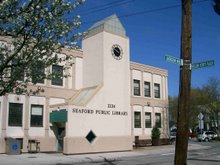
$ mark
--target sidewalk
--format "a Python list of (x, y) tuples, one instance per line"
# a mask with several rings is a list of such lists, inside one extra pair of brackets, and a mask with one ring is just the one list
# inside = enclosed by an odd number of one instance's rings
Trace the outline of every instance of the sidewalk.
[[(152, 155), (166, 153), (173, 153), (174, 151), (174, 145), (163, 145), (161, 146), (152, 146), (134, 149), (133, 151), (121, 152), (99, 153), (92, 154), (70, 155), (64, 155), (61, 153), (26, 153), (19, 155), (12, 155), (0, 154), (0, 165), (15, 165), (13, 164), (20, 165), (40, 165), (38, 164), (45, 165), (61, 165), (80, 164), (104, 162), (109, 162), (115, 160), (119, 160), (123, 157), (131, 157), (147, 155)], [(198, 144), (189, 144), (189, 150), (197, 150), (203, 148), (207, 148), (206, 146), (202, 146)]]

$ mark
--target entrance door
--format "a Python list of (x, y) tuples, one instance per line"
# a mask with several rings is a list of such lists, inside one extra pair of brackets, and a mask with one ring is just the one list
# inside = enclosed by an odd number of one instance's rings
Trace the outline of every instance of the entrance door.
[(63, 142), (65, 135), (65, 127), (63, 128), (59, 128), (58, 126), (57, 131), (57, 146), (58, 144), (57, 148), (58, 146), (57, 150), (58, 152), (62, 152), (63, 150)]
[(53, 124), (52, 129), (56, 138), (57, 142), (57, 152), (62, 152), (63, 150), (63, 144), (64, 138), (66, 134), (65, 131), (66, 133), (65, 126), (65, 122), (53, 122)]

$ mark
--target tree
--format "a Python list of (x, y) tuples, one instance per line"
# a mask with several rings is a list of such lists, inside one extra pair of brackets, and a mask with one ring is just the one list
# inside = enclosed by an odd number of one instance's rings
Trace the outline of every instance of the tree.
[(220, 123), (219, 122), (220, 104), (220, 80), (216, 78), (213, 77), (209, 79), (208, 83), (204, 86), (203, 87), (204, 93), (206, 93), (207, 99), (208, 101), (205, 107), (206, 112), (209, 117), (210, 121), (210, 125), (213, 125), (213, 129), (219, 133), (219, 127)]
[(213, 0), (214, 2), (214, 3), (213, 7), (215, 12), (219, 15), (220, 15), (220, 0)]
[(34, 84), (45, 79), (50, 79), (53, 77), (62, 77), (66, 76), (59, 73), (55, 73), (46, 72), (46, 69), (53, 64), (57, 64), (62, 61), (67, 61), (71, 57), (67, 56), (62, 58), (58, 56), (64, 46), (67, 45), (71, 48), (76, 48), (78, 47), (77, 43), (82, 34), (75, 31), (80, 27), (80, 16), (75, 13), (74, 9), (76, 8), (84, 2), (84, 0), (8, 0), (0, 1), (0, 96), (4, 95), (7, 93), (14, 92), (18, 94), (32, 92), (32, 93), (39, 92), (39, 90), (33, 91), (28, 91), (27, 86), (30, 82)]

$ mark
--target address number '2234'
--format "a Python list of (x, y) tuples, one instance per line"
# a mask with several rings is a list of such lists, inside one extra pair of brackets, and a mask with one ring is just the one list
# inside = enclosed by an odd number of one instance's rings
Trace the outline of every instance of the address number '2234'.
[(116, 107), (115, 104), (108, 104), (108, 108), (115, 108)]

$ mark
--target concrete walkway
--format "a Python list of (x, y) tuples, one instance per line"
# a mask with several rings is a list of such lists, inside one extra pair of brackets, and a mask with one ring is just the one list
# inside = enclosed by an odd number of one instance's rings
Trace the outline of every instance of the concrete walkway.
[[(165, 153), (169, 154), (174, 152), (174, 145), (164, 145), (162, 146), (152, 146), (134, 149), (133, 151), (123, 152), (98, 153), (92, 154), (70, 155), (64, 155), (61, 153), (26, 153), (19, 155), (14, 155), (0, 154), (0, 165), (53, 165), (61, 165), (80, 164), (93, 163), (108, 161), (119, 160), (123, 157), (131, 157), (147, 155), (161, 154)], [(203, 146), (199, 144), (195, 143), (191, 143), (190, 145), (189, 143), (189, 150), (195, 150), (207, 148), (207, 146)]]

